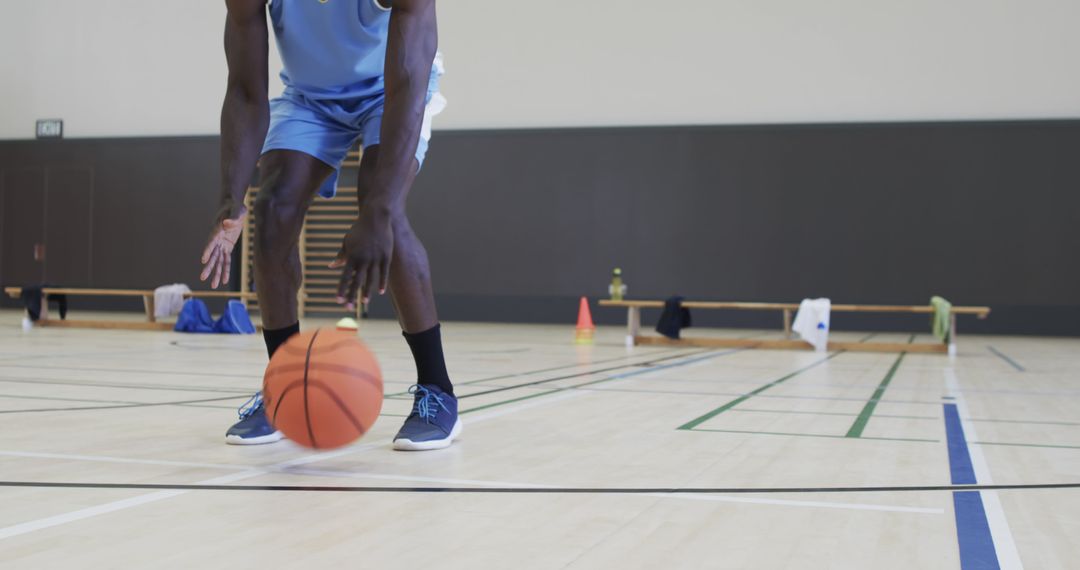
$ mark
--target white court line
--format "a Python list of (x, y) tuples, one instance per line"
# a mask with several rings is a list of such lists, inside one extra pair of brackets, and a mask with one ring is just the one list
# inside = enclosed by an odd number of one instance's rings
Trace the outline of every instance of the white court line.
[[(983, 490), (980, 494), (1000, 567), (1004, 570), (1019, 570), (1023, 568), (1018, 550), (997, 492)], [(965, 402), (959, 380), (952, 366), (948, 366), (944, 370), (946, 388), (954, 399), (960, 418), (966, 442), (980, 441)], [(975, 445), (967, 445), (978, 484), (993, 485), (993, 480), (981, 446)]]
[[(191, 489), (158, 491), (104, 504), (0, 528), (0, 540), (93, 517), (171, 498), (191, 492)], [(334, 458), (353, 453), (361, 453), (383, 445), (381, 444), (370, 444), (335, 452), (322, 453), (298, 458), (273, 465), (269, 469), (289, 467), (295, 465), (301, 465)], [(217, 485), (231, 483), (264, 475), (271, 472), (265, 469), (252, 469), (197, 482), (196, 485)]]
[[(73, 511), (6, 527), (0, 529), (0, 540), (93, 517), (175, 497), (191, 491), (185, 490), (164, 490)], [(199, 484), (221, 484), (230, 483), (256, 476), (263, 472), (246, 471), (203, 481)]]
[[(170, 490), (150, 493), (123, 500), (107, 503), (45, 518), (0, 528), (0, 540), (93, 517), (175, 497), (190, 492), (190, 490)], [(252, 478), (294, 466), (303, 465), (347, 455), (362, 453), (386, 444), (374, 443), (338, 451), (315, 454), (301, 457), (262, 468), (245, 471), (195, 483), (197, 485), (209, 485), (229, 483)], [(534, 402), (470, 418), (468, 423), (477, 423), (540, 405), (544, 405), (580, 395), (574, 392), (558, 398), (546, 398), (539, 402)]]
[(288, 474), (342, 478), (399, 481), (408, 481), (448, 486), (452, 485), (505, 488), (509, 487), (518, 488), (549, 489), (559, 487), (551, 485), (484, 480), (445, 478), (389, 474), (357, 473), (334, 470), (296, 469), (281, 472)]
[[(62, 454), (0, 451), (0, 455), (6, 456), (154, 465), (243, 470), (242, 472), (196, 483), (206, 485), (230, 483), (265, 474), (284, 474), (369, 480), (406, 481), (442, 485), (463, 485), (483, 487), (559, 488), (555, 485), (485, 480), (429, 477), (393, 474), (358, 473), (336, 470), (326, 470), (301, 468), (293, 469), (291, 465), (300, 465), (349, 454), (355, 450), (343, 450), (294, 460), (253, 470), (239, 465), (121, 458), (105, 456), (71, 455)], [(872, 504), (774, 499), (721, 495), (651, 493), (633, 495), (658, 498), (767, 505), (925, 514), (944, 514), (942, 509)], [(159, 491), (158, 492), (87, 509), (82, 512), (68, 513), (67, 518), (51, 525), (24, 528), (19, 534), (118, 510), (164, 499), (186, 493), (192, 490)], [(7, 537), (1, 530), (0, 539)]]
[(125, 458), (110, 456), (63, 454), (55, 453), (11, 451), (0, 450), (0, 456), (46, 459), (57, 459), (62, 460), (133, 464), (218, 469), (243, 470), (251, 469), (251, 466), (232, 464), (224, 464), (189, 462), (166, 460)]
[[(155, 492), (18, 524), (0, 528), (0, 540), (97, 516), (171, 498), (191, 492), (191, 490), (170, 490)], [(284, 471), (289, 467), (308, 464), (352, 454), (362, 453), (384, 445), (374, 443), (333, 452), (322, 453), (297, 458), (262, 468), (253, 469), (198, 482), (195, 485), (210, 485), (230, 483), (256, 477), (278, 471)], [(570, 391), (557, 397), (547, 398), (521, 405), (470, 417), (467, 423), (473, 424), (544, 405), (582, 396), (588, 392)], [(757, 499), (742, 497), (729, 497), (733, 502), (755, 502), (759, 504), (783, 504), (776, 499)], [(790, 501), (791, 505), (814, 506), (813, 502)], [(703, 500), (722, 500), (728, 497), (702, 496)], [(897, 507), (881, 506), (885, 509), (906, 509), (911, 507)], [(128, 460), (133, 463), (153, 460)], [(91, 456), (84, 456), (77, 456), (87, 461)], [(124, 462), (123, 458), (108, 458)], [(834, 506), (842, 503), (830, 504), (835, 508), (844, 508)], [(861, 505), (868, 508), (873, 505)], [(214, 464), (201, 464), (205, 466)]]
[[(771, 499), (724, 495), (659, 493), (627, 493), (631, 496), (673, 499), (786, 506), (842, 509), (868, 511), (914, 513), (923, 514), (944, 514), (944, 509), (856, 503)], [(288, 473), (304, 475), (416, 482), (444, 485), (468, 485), (481, 487), (555, 489), (561, 488), (553, 485), (481, 480), (440, 478), (386, 474), (376, 474), (354, 473), (337, 471), (299, 469), (287, 471)]]
[[(358, 473), (330, 470), (290, 469), (283, 462), (281, 467), (270, 465), (260, 470), (251, 470), (206, 480), (194, 485), (222, 485), (260, 475), (279, 474), (378, 480), (411, 481), (436, 485), (465, 485), (479, 487), (513, 487), (527, 489), (558, 489), (558, 486), (495, 480), (466, 479), (373, 473)], [(627, 493), (634, 497), (645, 497), (691, 501), (701, 501), (823, 508), (839, 508), (851, 511), (873, 511), (887, 513), (909, 513), (933, 515), (945, 514), (944, 508), (930, 508), (862, 503), (838, 503), (822, 501), (800, 501), (781, 499), (759, 499), (748, 497), (732, 497), (721, 494), (639, 493)], [(0, 451), (0, 456), (122, 463), (200, 467), (211, 469), (247, 469), (242, 465), (232, 465), (225, 463), (206, 463), (129, 459), (100, 456), (68, 456), (62, 453), (36, 453), (13, 451)], [(196, 489), (156, 491), (145, 496), (87, 508), (81, 516), (71, 517), (83, 512), (68, 513), (62, 523), (121, 510), (128, 507), (171, 498)], [(332, 458), (320, 456), (284, 462), (298, 465)], [(339, 457), (353, 450), (336, 452), (333, 457)], [(26, 528), (22, 533), (49, 527)], [(0, 530), (0, 539), (9, 538)]]
[(643, 496), (677, 499), (767, 505), (840, 509), (867, 511), (896, 512), (926, 514), (944, 514), (944, 508), (929, 508), (856, 503), (793, 500), (758, 498), (739, 496), (692, 494), (674, 494), (656, 493)]

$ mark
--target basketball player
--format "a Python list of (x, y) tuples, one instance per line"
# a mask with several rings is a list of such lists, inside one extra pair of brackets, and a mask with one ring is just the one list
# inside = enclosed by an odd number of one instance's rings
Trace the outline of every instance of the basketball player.
[[(297, 243), (307, 208), (316, 194), (333, 197), (340, 165), (357, 138), (364, 147), (358, 177), (360, 212), (331, 267), (343, 269), (336, 301), (353, 310), (357, 294), (365, 305), (372, 294), (389, 291), (418, 372), (412, 411), (392, 443), (399, 451), (447, 448), (462, 430), (453, 389), (446, 370), (426, 251), (411, 228), (405, 212), (406, 198), (425, 156), (431, 132), (430, 119), (445, 103), (437, 88), (442, 66), (437, 51), (436, 0), (251, 0), (228, 0), (224, 37), (228, 79), (221, 117), (221, 207), (202, 260), (201, 280), (210, 279), (212, 288), (229, 281), (231, 256), (247, 215), (242, 199), (257, 161), (262, 183), (255, 203), (256, 229), (254, 236), (255, 281), (269, 355), (298, 330), (297, 293), (303, 276)], [(227, 444), (267, 444), (283, 438), (268, 422), (259, 392), (240, 411), (240, 421), (226, 431)], [(268, 101), (268, 13), (283, 65), (283, 95)]]

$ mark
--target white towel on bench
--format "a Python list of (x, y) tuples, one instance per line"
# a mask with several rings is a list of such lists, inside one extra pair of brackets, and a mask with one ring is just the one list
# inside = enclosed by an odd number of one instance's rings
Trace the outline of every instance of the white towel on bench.
[(185, 294), (190, 293), (189, 287), (183, 284), (162, 285), (154, 290), (155, 318), (163, 318), (178, 314), (183, 306)]
[(801, 338), (812, 345), (818, 351), (826, 351), (828, 344), (828, 337), (830, 321), (831, 301), (827, 297), (817, 299), (804, 299), (801, 303), (792, 327), (793, 331), (799, 334)]

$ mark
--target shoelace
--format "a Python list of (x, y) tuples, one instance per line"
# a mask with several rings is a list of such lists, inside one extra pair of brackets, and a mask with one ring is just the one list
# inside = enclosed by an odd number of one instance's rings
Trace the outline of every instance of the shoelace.
[(263, 406), (263, 398), (260, 390), (260, 392), (255, 393), (251, 398), (238, 408), (239, 419), (243, 420), (253, 415), (259, 409)]
[(438, 413), (440, 407), (448, 412), (449, 410), (443, 401), (442, 396), (418, 384), (413, 384), (408, 390), (409, 393), (419, 397), (415, 399), (413, 410), (419, 417), (429, 423), (435, 418)]

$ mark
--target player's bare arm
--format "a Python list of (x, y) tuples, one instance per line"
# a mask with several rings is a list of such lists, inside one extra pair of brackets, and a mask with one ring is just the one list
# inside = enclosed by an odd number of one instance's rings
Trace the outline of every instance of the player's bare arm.
[(365, 304), (376, 283), (381, 295), (386, 290), (394, 244), (393, 223), (404, 216), (406, 189), (417, 166), (414, 156), (422, 126), (429, 78), (438, 43), (435, 0), (394, 0), (390, 21), (385, 66), (385, 99), (380, 148), (371, 187), (360, 210), (359, 218), (343, 240), (342, 248), (332, 267), (342, 267), (343, 271), (338, 290), (338, 303), (351, 303), (359, 291)]
[(203, 268), (199, 279), (204, 281), (210, 278), (212, 289), (229, 282), (232, 252), (241, 234), (245, 215), (244, 196), (259, 157), (269, 120), (269, 109), (267, 93), (268, 77), (268, 36), (266, 20), (265, 0), (226, 0), (228, 12), (224, 34), (224, 44), (228, 70), (227, 86), (221, 114), (221, 192), (220, 205), (208, 243), (202, 255)]

